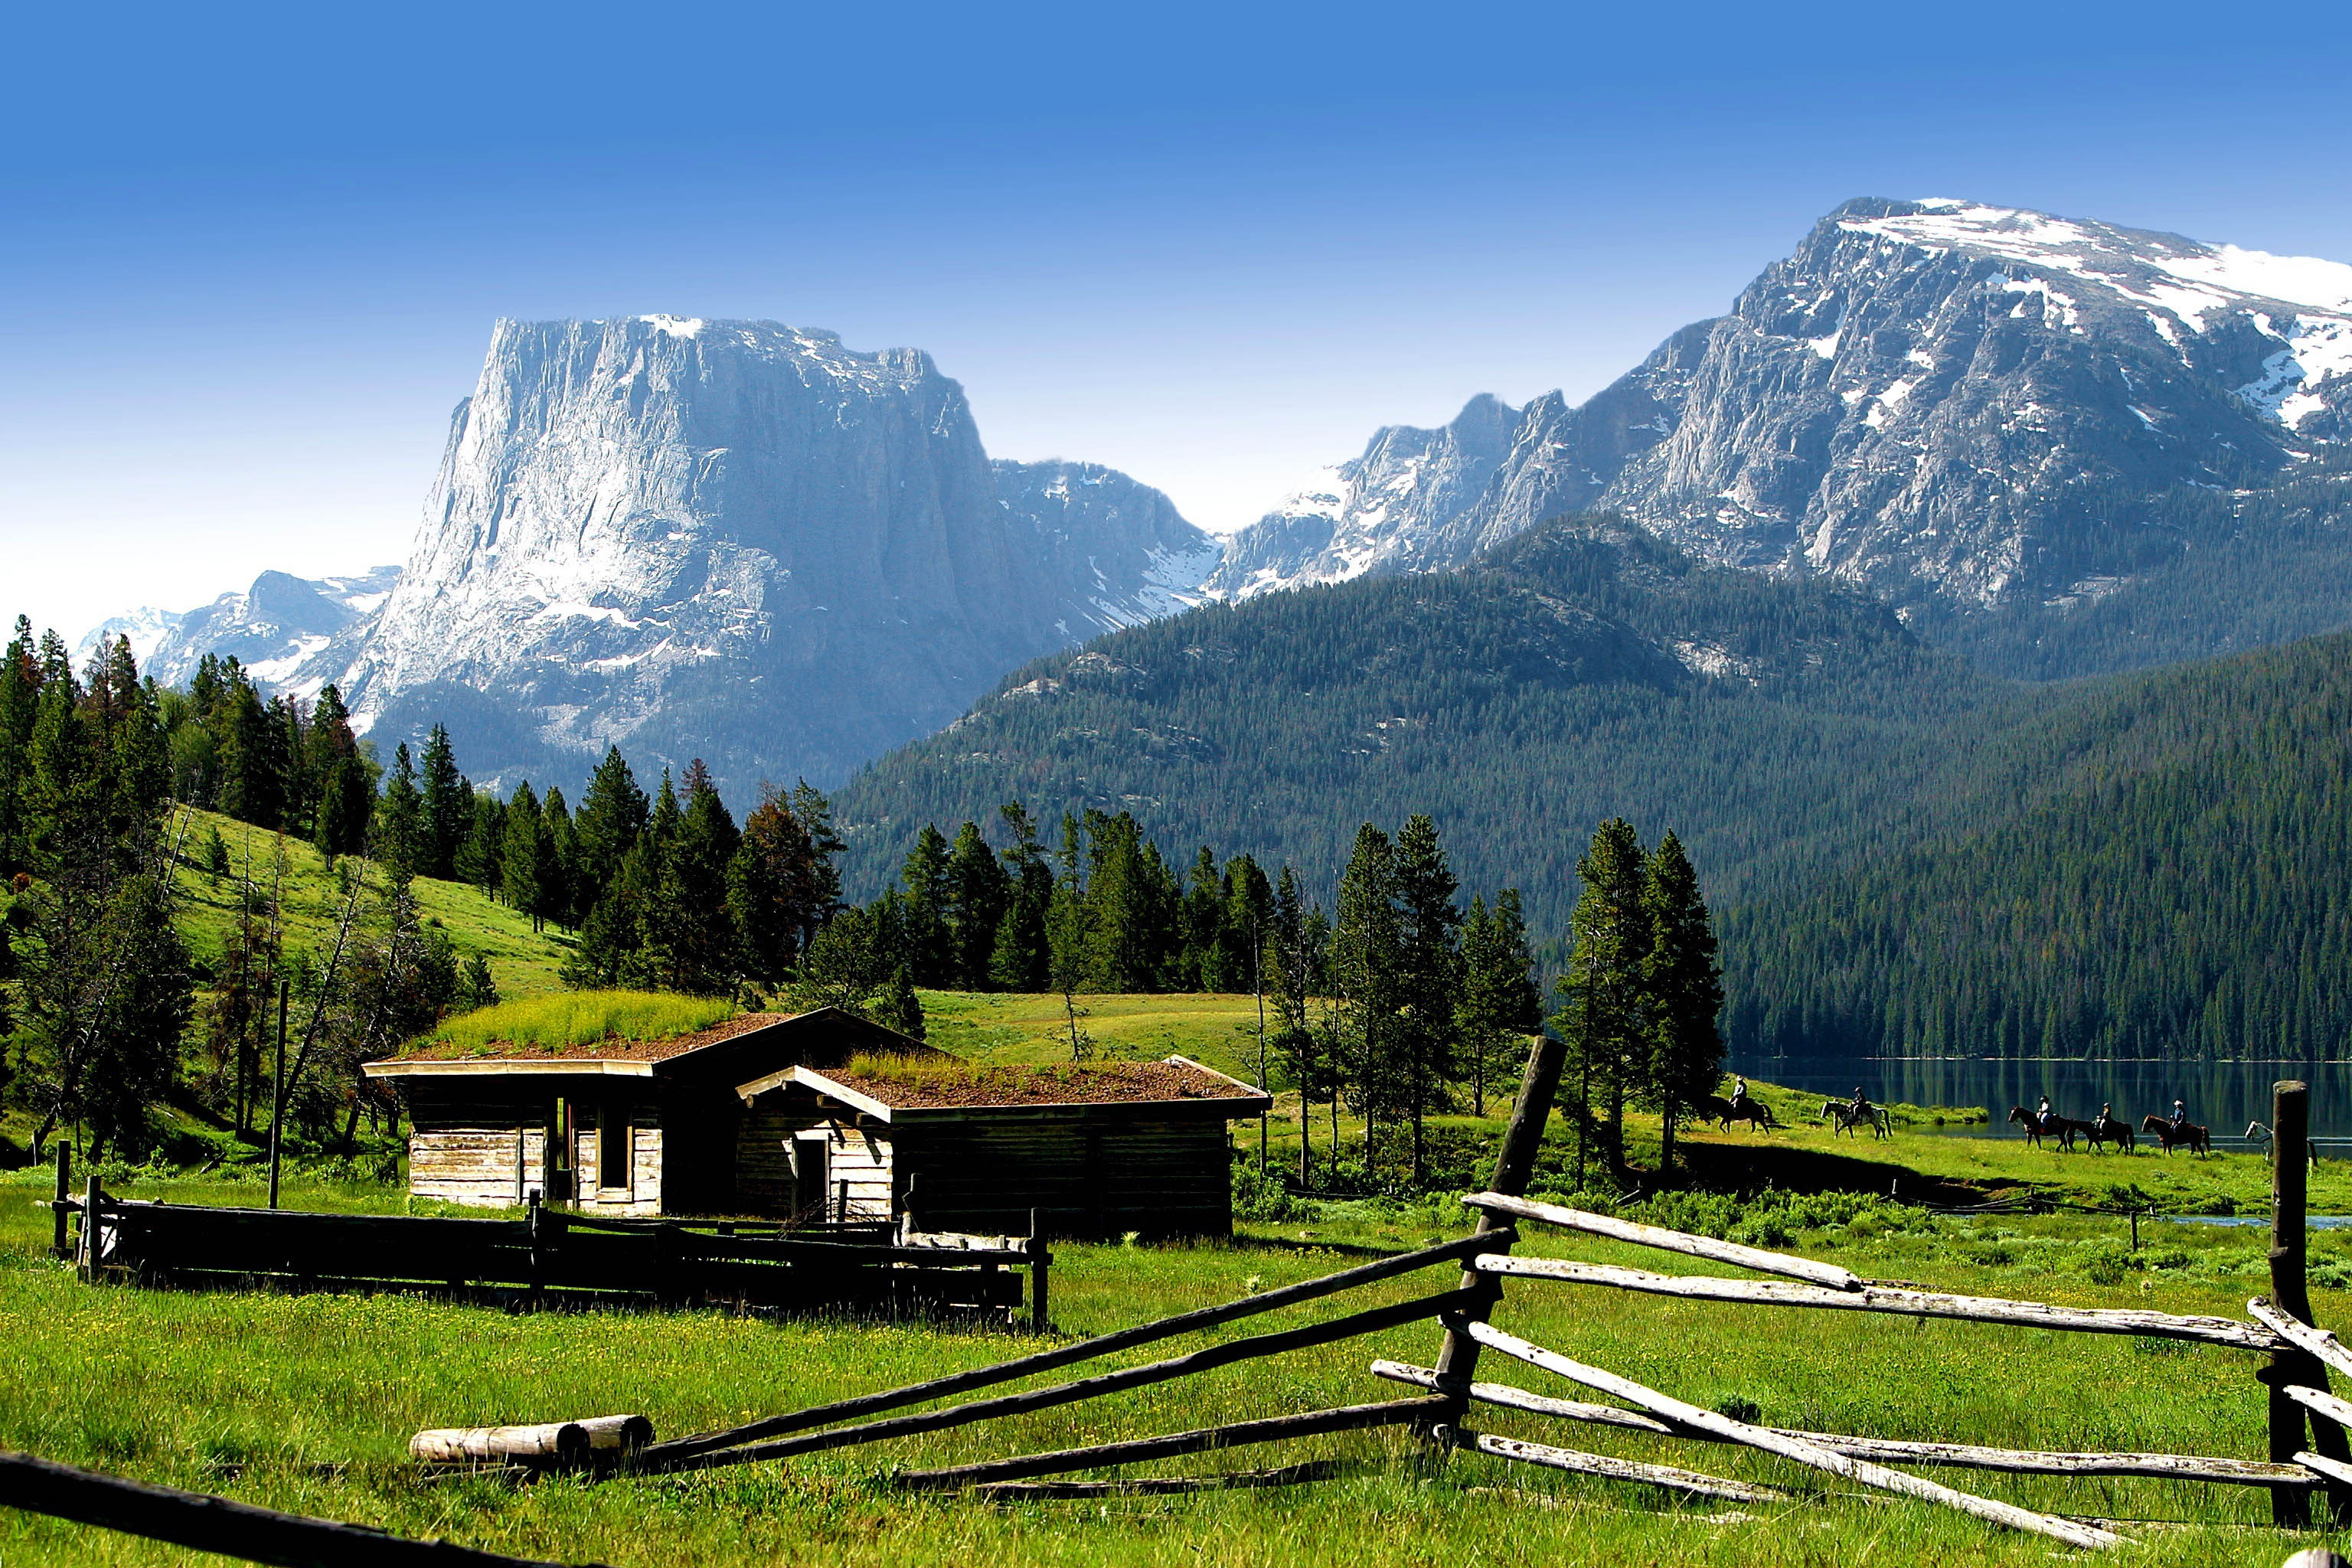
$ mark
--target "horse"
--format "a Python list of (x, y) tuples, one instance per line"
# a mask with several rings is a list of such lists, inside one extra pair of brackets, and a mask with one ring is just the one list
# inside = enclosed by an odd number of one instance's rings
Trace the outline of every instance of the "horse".
[(2176, 1144), (2186, 1145), (2192, 1152), (2210, 1154), (2210, 1130), (2206, 1127), (2191, 1123), (2176, 1128), (2172, 1122), (2155, 1114), (2144, 1116), (2142, 1131), (2158, 1137), (2163, 1152), (2168, 1155)]
[[(2257, 1121), (2250, 1123), (2245, 1134), (2246, 1140), (2263, 1148), (2266, 1160), (2273, 1160), (2274, 1153), (2274, 1133), (2271, 1128)], [(2305, 1150), (2308, 1163), (2315, 1170), (2320, 1160), (2315, 1145), (2306, 1142)]]
[(2012, 1106), (2008, 1118), (2010, 1122), (2022, 1126), (2030, 1146), (2041, 1147), (2045, 1135), (2056, 1137), (2060, 1149), (2071, 1152), (2078, 1131), (2088, 1131), (2090, 1124), (2053, 1116), (2046, 1127), (2039, 1117), (2021, 1106)]
[(1874, 1139), (1891, 1139), (1891, 1125), (1883, 1108), (1867, 1103), (1858, 1111), (1847, 1102), (1832, 1100), (1824, 1102), (1820, 1115), (1834, 1121), (1833, 1137), (1837, 1131), (1852, 1134), (1856, 1124), (1867, 1124), (1873, 1130)]
[(1768, 1107), (1750, 1097), (1742, 1096), (1737, 1102), (1714, 1094), (1704, 1098), (1696, 1107), (1701, 1115), (1717, 1122), (1726, 1131), (1734, 1121), (1747, 1121), (1753, 1131), (1769, 1131), (1781, 1126)]
[(2126, 1154), (2136, 1152), (2135, 1134), (2127, 1123), (2113, 1116), (2104, 1116), (2094, 1124), (2095, 1131), (2093, 1136), (2095, 1141), (2103, 1140), (2118, 1143)]

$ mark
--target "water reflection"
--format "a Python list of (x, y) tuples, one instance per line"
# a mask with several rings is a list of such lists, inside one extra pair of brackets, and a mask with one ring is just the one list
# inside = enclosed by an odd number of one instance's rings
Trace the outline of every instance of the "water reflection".
[(2273, 1081), (2298, 1078), (2311, 1085), (2311, 1119), (2314, 1136), (2352, 1135), (2352, 1061), (2315, 1062), (2251, 1058), (2235, 1061), (2088, 1061), (2076, 1059), (1944, 1058), (1745, 1057), (1732, 1059), (1731, 1071), (1828, 1098), (1843, 1099), (1859, 1084), (1874, 1100), (1987, 1109), (1998, 1132), (2011, 1105), (2032, 1107), (2045, 1092), (2062, 1115), (2088, 1121), (2105, 1101), (2136, 1129), (2147, 1113), (2168, 1117), (2175, 1099), (2185, 1100), (2190, 1121), (2210, 1127), (2218, 1139), (2236, 1139), (2252, 1121), (2270, 1121)]

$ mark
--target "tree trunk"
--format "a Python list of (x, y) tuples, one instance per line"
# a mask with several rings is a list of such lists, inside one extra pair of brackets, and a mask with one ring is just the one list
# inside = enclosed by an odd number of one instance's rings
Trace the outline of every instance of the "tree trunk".
[(1661, 1103), (1662, 1140), (1659, 1173), (1662, 1182), (1672, 1170), (1673, 1163), (1675, 1106), (1669, 1097)]

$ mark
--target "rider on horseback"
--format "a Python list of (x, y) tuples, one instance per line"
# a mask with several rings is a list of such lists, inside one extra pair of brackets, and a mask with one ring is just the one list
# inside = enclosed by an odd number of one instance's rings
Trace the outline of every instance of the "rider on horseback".
[(1863, 1120), (1867, 1118), (1871, 1108), (1871, 1103), (1867, 1099), (1861, 1086), (1856, 1086), (1848, 1108), (1853, 1120)]
[(2176, 1132), (2184, 1132), (2189, 1125), (2184, 1100), (2176, 1099), (2171, 1123)]
[(2038, 1124), (2045, 1131), (2053, 1130), (2057, 1118), (2046, 1092), (2041, 1097), (2035, 1114)]
[(1744, 1076), (1736, 1076), (1734, 1088), (1729, 1098), (1729, 1102), (1736, 1110), (1748, 1100), (1748, 1089)]

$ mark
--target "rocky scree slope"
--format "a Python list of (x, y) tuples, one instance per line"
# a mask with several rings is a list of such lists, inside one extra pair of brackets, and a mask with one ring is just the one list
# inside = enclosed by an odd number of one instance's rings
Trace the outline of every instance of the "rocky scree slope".
[(1860, 200), (1826, 216), (1790, 258), (1765, 270), (1723, 317), (1682, 329), (1631, 374), (1580, 405), (1552, 394), (1517, 411), (1481, 397), (1442, 431), (1389, 428), (1316, 489), (1237, 535), (1210, 589), (1231, 597), (1373, 572), (1446, 569), (1554, 514), (1609, 509), (1708, 561), (1832, 579), (1871, 590), (1924, 626), (1942, 627), (2021, 605), (2066, 615), (2246, 531), (2241, 507), (2209, 507), (2203, 533), (2151, 524), (2151, 499), (2198, 489), (2236, 502), (2261, 493), (2352, 434), (2352, 266), (2210, 246), (2171, 236), (1956, 202)]
[(888, 747), (940, 727), (1024, 659), (1185, 604), (1217, 552), (1159, 492), (1093, 464), (989, 462), (961, 387), (918, 351), (852, 352), (833, 334), (775, 324), (653, 316), (606, 321), (499, 322), (474, 395), (458, 405), (411, 560), (385, 605), (304, 668), (305, 683), (339, 680), (359, 721), (383, 741), (446, 721), (477, 777), (553, 769), (567, 778), (608, 742), (656, 764), (703, 755), (731, 796), (744, 797), (762, 780), (832, 783)]

